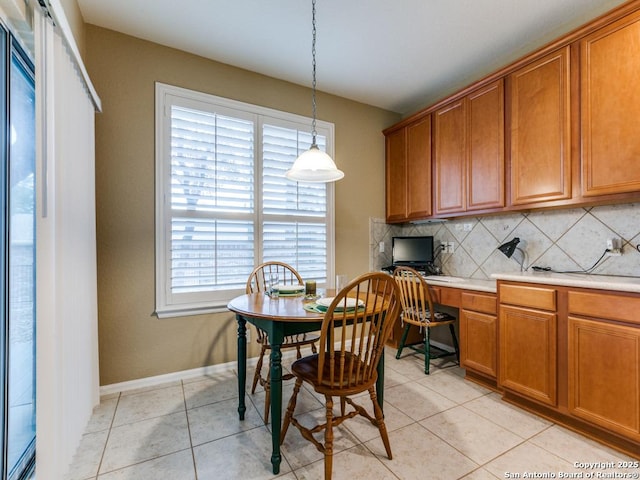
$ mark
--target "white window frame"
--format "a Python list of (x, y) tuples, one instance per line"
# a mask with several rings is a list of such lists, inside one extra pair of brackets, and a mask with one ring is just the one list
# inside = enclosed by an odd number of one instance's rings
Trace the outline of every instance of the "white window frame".
[[(255, 262), (260, 263), (262, 258), (262, 184), (261, 180), (262, 156), (262, 142), (261, 135), (263, 120), (268, 118), (269, 124), (294, 128), (311, 133), (311, 118), (306, 117), (156, 82), (155, 95), (155, 169), (155, 197), (156, 297), (155, 314), (160, 318), (192, 315), (227, 311), (226, 306), (231, 299), (245, 292), (243, 288), (188, 294), (172, 294), (171, 289), (170, 267), (171, 229), (172, 216), (170, 183), (171, 175), (171, 106), (177, 104), (200, 110), (206, 105), (208, 110), (254, 121), (255, 129), (255, 207), (253, 221), (255, 228)], [(335, 202), (334, 183), (328, 183), (326, 192), (327, 264), (327, 283), (335, 276)], [(326, 137), (326, 152), (334, 157), (334, 127), (332, 123), (318, 120), (316, 126), (318, 134)]]

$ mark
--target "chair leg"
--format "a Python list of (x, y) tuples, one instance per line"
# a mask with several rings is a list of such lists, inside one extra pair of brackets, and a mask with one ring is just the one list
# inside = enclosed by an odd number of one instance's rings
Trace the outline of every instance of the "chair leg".
[(280, 440), (280, 444), (284, 443), (284, 439), (286, 434), (294, 412), (297, 400), (297, 396), (300, 390), (302, 384), (302, 380), (296, 377), (293, 393), (289, 401), (286, 413), (283, 422), (281, 430)]
[(374, 412), (375, 417), (380, 434), (382, 440), (388, 457), (391, 461), (392, 455), (388, 434), (384, 420), (384, 416), (382, 410), (379, 405), (374, 387), (369, 389), (370, 398), (373, 404)]
[(454, 325), (453, 324), (449, 324), (449, 328), (451, 333), (452, 340), (458, 364), (460, 363), (460, 359), (459, 346), (455, 331)]
[(325, 433), (324, 454), (325, 480), (332, 480), (333, 439), (334, 441), (333, 431), (333, 398), (329, 395), (325, 395), (326, 403), (326, 424)]
[(408, 334), (410, 326), (411, 325), (407, 323), (404, 328), (398, 348), (396, 355), (396, 359), (400, 359), (402, 350), (403, 350)]
[(260, 353), (256, 367), (253, 380), (251, 394), (254, 394), (255, 392), (256, 387), (261, 375), (261, 371), (263, 363), (263, 360), (266, 349), (264, 345), (262, 345)]
[(425, 342), (424, 346), (425, 360), (425, 367), (424, 371), (428, 376), (430, 369), (430, 329), (429, 327), (425, 327)]

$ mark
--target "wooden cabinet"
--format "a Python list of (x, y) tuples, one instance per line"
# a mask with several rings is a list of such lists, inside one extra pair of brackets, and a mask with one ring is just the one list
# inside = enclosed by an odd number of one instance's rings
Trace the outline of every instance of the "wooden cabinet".
[(568, 406), (570, 414), (640, 442), (640, 320), (637, 313), (640, 308), (640, 298), (590, 292), (569, 291), (568, 344), (569, 373), (568, 378)]
[(431, 116), (428, 115), (402, 128), (391, 132), (386, 135), (386, 218), (388, 222), (393, 223), (428, 217), (432, 214), (431, 137)]
[(453, 213), (500, 208), (504, 206), (504, 92), (503, 81), (499, 80), (476, 91), (437, 110), (434, 114), (434, 150), (435, 180), (434, 185), (435, 213), (440, 216)]
[[(435, 217), (443, 218), (500, 211), (512, 211), (637, 201), (640, 196), (640, 110), (640, 89), (636, 88), (640, 70), (640, 0), (634, 0), (581, 27), (406, 119), (385, 131), (398, 132), (429, 114), (433, 119), (432, 143), (434, 176), (432, 180), (433, 204), (426, 205), (417, 188), (407, 185), (406, 171), (415, 171), (407, 166), (407, 130), (403, 141), (391, 139), (388, 143), (387, 216), (390, 222)], [(401, 185), (404, 180), (407, 192), (389, 191), (389, 185)], [(426, 169), (424, 178), (411, 178), (422, 185), (432, 172)], [(396, 163), (392, 158), (400, 158), (398, 170), (389, 169), (389, 162)], [(397, 151), (392, 147), (389, 159), (390, 143), (402, 145)]]
[(466, 207), (466, 178), (465, 174), (466, 156), (466, 147), (464, 139), (466, 138), (466, 102), (462, 99), (450, 104), (434, 113), (434, 153), (435, 173), (434, 194), (436, 215), (443, 215), (449, 213), (465, 212)]
[(640, 450), (640, 316), (640, 294), (560, 286), (499, 282), (498, 287), (499, 309), (499, 360), (498, 365), (499, 383), (505, 399), (638, 458)]
[(505, 206), (505, 196), (504, 192), (505, 180), (504, 167), (505, 163), (504, 114), (504, 83), (501, 79), (467, 96), (468, 138), (467, 174), (467, 211), (501, 208)]
[(564, 47), (510, 74), (508, 78), (508, 88), (510, 103), (510, 205), (520, 205), (571, 198), (570, 83), (570, 60), (569, 47)]
[(463, 292), (461, 298), (461, 306), (459, 318), (460, 332), (460, 363), (467, 371), (468, 376), (474, 373), (491, 380), (488, 385), (494, 386), (497, 378), (497, 304), (496, 295), (471, 292)]
[(499, 292), (500, 299), (499, 322), (499, 384), (502, 388), (511, 390), (530, 399), (552, 406), (557, 406), (557, 332), (556, 293), (554, 289), (521, 285), (504, 285)]
[(590, 34), (579, 42), (580, 50), (582, 170), (582, 195), (591, 196), (640, 191), (640, 115), (640, 90), (636, 87), (640, 76), (640, 12), (635, 12)]
[(391, 223), (405, 220), (407, 215), (406, 208), (407, 187), (406, 180), (407, 161), (406, 160), (406, 128), (393, 131), (385, 136), (386, 149), (386, 164), (385, 168), (386, 186), (386, 220)]

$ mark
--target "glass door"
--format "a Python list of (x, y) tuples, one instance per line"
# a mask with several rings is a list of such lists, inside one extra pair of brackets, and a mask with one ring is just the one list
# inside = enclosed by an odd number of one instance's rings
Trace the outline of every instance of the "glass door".
[(35, 455), (35, 218), (35, 90), (32, 64), (6, 30), (2, 29), (2, 98), (0, 102), (2, 109), (1, 145), (3, 158), (1, 171), (2, 193), (1, 203), (2, 237), (1, 326), (0, 358), (2, 382), (2, 480), (15, 480), (25, 478), (33, 467)]

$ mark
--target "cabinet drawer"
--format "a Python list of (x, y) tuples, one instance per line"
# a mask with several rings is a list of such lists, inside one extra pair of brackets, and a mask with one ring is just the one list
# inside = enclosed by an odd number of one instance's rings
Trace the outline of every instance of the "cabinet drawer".
[(461, 290), (456, 288), (447, 288), (445, 287), (441, 289), (439, 300), (440, 304), (458, 308), (460, 305)]
[(503, 284), (499, 286), (500, 298), (500, 302), (502, 303), (553, 311), (556, 311), (556, 290), (551, 288), (526, 286), (520, 285)]
[(433, 302), (439, 304), (458, 308), (460, 305), (460, 290), (456, 288), (437, 287), (429, 286), (431, 293)]
[(604, 319), (616, 320), (633, 323), (640, 325), (640, 297), (631, 297), (616, 295), (611, 295), (588, 292), (582, 292), (570, 291), (568, 295), (568, 305), (570, 313), (580, 315)]
[(464, 309), (491, 314), (496, 314), (497, 310), (497, 301), (495, 295), (486, 295), (466, 292), (462, 292), (461, 305), (463, 309)]

